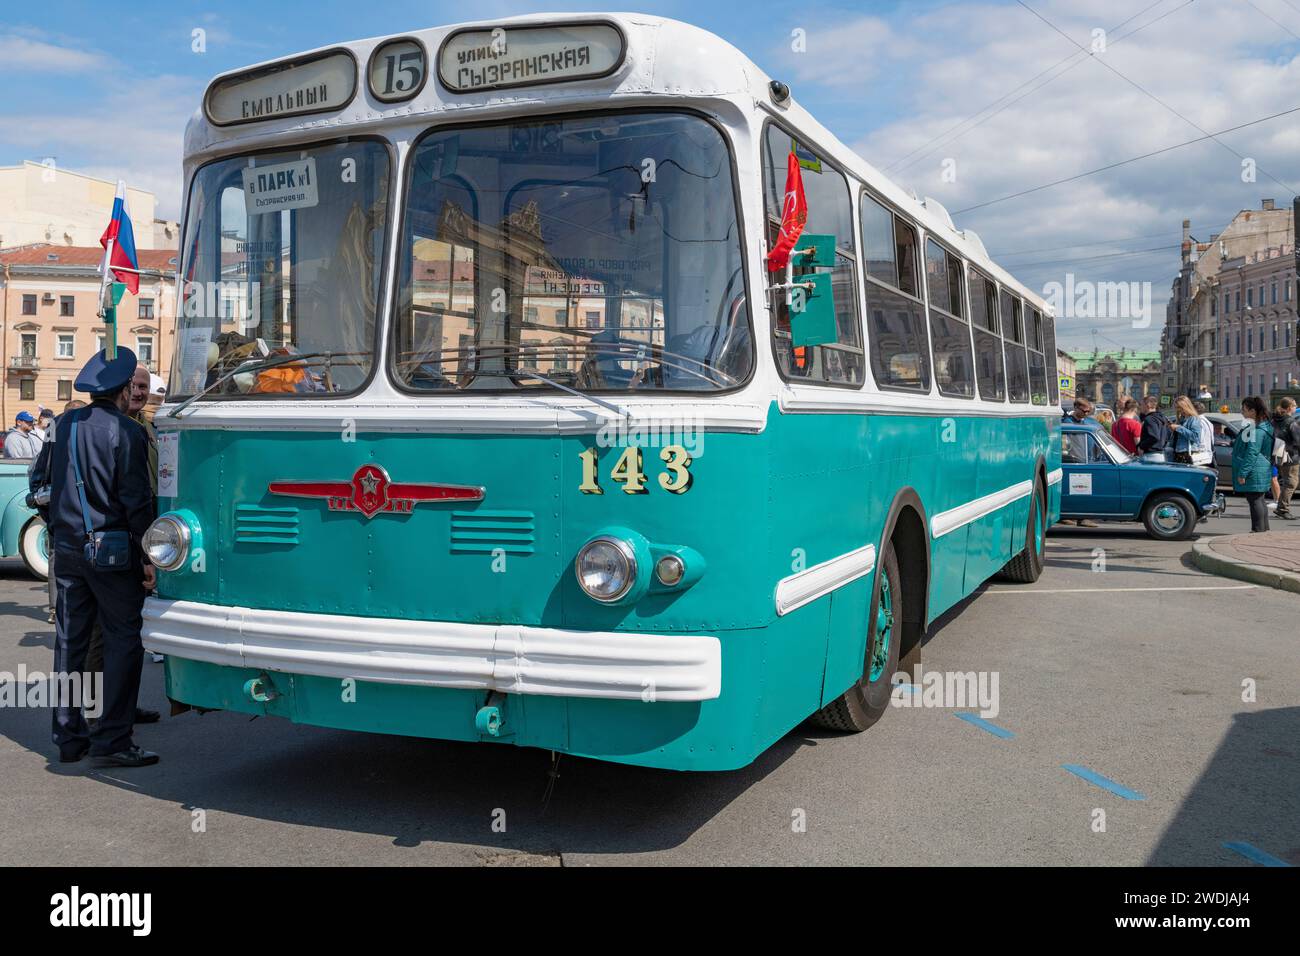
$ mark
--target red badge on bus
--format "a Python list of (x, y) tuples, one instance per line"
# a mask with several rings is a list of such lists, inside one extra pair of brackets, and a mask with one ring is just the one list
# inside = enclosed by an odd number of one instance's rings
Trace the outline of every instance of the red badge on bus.
[(359, 467), (351, 479), (346, 481), (287, 480), (271, 482), (268, 486), (269, 493), (277, 495), (327, 499), (330, 511), (359, 511), (368, 519), (382, 512), (410, 513), (417, 504), (450, 501), (481, 501), (485, 493), (482, 487), (433, 483), (393, 482), (384, 468), (376, 464), (368, 463)]

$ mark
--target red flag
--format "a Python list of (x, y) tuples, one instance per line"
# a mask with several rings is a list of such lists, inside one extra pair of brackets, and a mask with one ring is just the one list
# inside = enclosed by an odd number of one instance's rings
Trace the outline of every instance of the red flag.
[(777, 241), (767, 257), (769, 271), (777, 271), (785, 268), (807, 221), (807, 207), (802, 180), (801, 167), (793, 149), (788, 157), (786, 183), (781, 226)]

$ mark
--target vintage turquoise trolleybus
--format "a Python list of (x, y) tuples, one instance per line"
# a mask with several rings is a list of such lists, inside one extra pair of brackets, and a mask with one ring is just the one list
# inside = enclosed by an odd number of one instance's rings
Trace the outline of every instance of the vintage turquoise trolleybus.
[[(1059, 515), (1060, 435), (1053, 325), (1043, 301), (992, 262), (975, 234), (957, 229), (939, 204), (904, 193), (812, 119), (790, 91), (721, 39), (677, 21), (616, 14), (526, 18), (434, 29), (322, 49), (215, 78), (186, 133), (181, 307), (168, 404), (158, 413), (161, 512), (144, 545), (161, 574), (146, 611), (145, 647), (164, 654), (172, 700), (355, 730), (519, 745), (681, 770), (739, 768), (809, 716), (828, 728), (862, 731), (887, 710), (891, 679), (935, 618), (997, 573), (1032, 582), (1042, 570), (1044, 529)], [(802, 227), (784, 262), (773, 254), (780, 234)]]

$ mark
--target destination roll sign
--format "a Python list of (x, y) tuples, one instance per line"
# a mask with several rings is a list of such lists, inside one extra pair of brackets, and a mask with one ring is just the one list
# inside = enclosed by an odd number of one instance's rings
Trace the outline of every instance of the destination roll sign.
[(351, 101), (356, 90), (357, 78), (356, 62), (349, 52), (334, 50), (218, 79), (211, 85), (205, 98), (205, 110), (210, 121), (219, 126), (261, 121), (311, 113), (338, 110)]
[(622, 32), (610, 23), (578, 23), (555, 26), (464, 30), (451, 34), (441, 48), (438, 59), (439, 77), (448, 90), (461, 93), (602, 77), (613, 73), (623, 60), (626, 44)]

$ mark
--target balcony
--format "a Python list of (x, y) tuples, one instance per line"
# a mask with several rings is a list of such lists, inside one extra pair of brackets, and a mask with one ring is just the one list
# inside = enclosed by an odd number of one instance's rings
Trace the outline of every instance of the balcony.
[(24, 354), (11, 357), (9, 369), (13, 370), (34, 371), (39, 371), (39, 361), (35, 355)]

